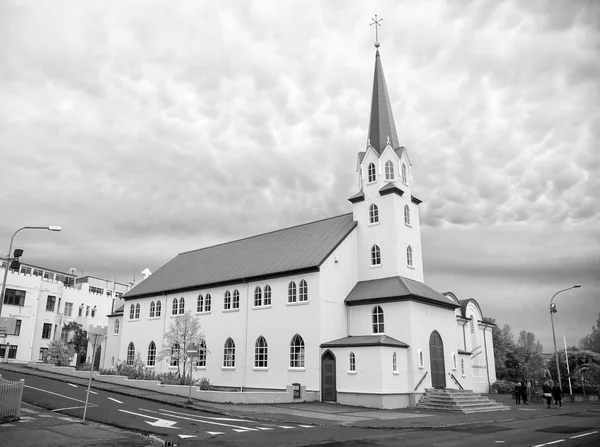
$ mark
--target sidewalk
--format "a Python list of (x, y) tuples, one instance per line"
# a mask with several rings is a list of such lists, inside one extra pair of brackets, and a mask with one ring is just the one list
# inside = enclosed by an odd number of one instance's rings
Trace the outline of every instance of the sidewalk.
[[(494, 395), (489, 397), (510, 407), (511, 410), (471, 414), (467, 415), (452, 413), (424, 411), (413, 408), (394, 410), (382, 410), (319, 402), (278, 404), (221, 404), (195, 400), (193, 405), (186, 405), (186, 398), (156, 392), (96, 381), (92, 381), (92, 388), (169, 404), (184, 408), (193, 409), (210, 413), (235, 417), (250, 418), (281, 423), (300, 423), (327, 426), (346, 426), (370, 428), (405, 429), (441, 429), (456, 426), (529, 419), (554, 415), (558, 412), (563, 414), (597, 411), (600, 416), (600, 402), (567, 403), (561, 410), (549, 408), (542, 404), (531, 403), (527, 406), (523, 405), (516, 406), (510, 395)], [(66, 382), (87, 386), (87, 380), (29, 368), (24, 365), (8, 364), (0, 364), (0, 375), (3, 369), (19, 372), (25, 374), (52, 378)]]

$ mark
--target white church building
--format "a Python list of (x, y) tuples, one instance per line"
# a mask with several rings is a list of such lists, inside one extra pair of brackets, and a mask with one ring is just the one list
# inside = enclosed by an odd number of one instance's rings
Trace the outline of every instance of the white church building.
[(296, 382), (319, 394), (322, 401), (383, 408), (399, 408), (415, 405), (427, 388), (463, 388), (485, 393), (496, 379), (490, 323), (485, 323), (479, 304), (473, 299), (461, 301), (451, 293), (441, 294), (424, 283), (419, 211), (421, 200), (413, 195), (413, 171), (407, 149), (399, 144), (379, 52), (377, 48), (368, 139), (365, 150), (358, 153), (356, 192), (349, 200), (353, 205), (350, 213), (179, 254), (124, 295), (124, 307), (110, 316), (103, 367), (110, 368), (117, 359), (131, 362), (137, 354), (158, 373), (176, 370), (168, 360), (156, 361), (156, 353), (162, 349), (164, 335), (174, 318), (190, 309), (200, 321), (205, 335), (206, 354), (201, 357), (194, 377), (206, 377), (216, 386), (253, 390), (281, 390)]

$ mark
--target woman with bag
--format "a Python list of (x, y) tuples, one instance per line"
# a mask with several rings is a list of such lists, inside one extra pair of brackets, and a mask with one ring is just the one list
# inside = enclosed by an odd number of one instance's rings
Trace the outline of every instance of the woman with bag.
[(543, 396), (546, 402), (547, 406), (547, 408), (551, 408), (552, 391), (552, 387), (548, 381), (545, 381), (542, 387)]

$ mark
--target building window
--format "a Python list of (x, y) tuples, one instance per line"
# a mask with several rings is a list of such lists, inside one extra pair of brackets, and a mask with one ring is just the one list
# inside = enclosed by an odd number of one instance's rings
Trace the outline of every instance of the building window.
[(207, 349), (206, 343), (205, 340), (201, 340), (200, 345), (200, 347), (198, 355), (197, 366), (200, 367), (206, 367)]
[(199, 313), (203, 312), (204, 308), (204, 298), (202, 294), (200, 294), (197, 299), (197, 312)]
[(231, 295), (230, 291), (227, 290), (224, 295), (224, 305), (223, 309), (226, 310), (232, 309), (231, 308)]
[(412, 248), (411, 246), (408, 246), (407, 251), (407, 265), (412, 267), (413, 265)]
[(122, 292), (115, 292), (115, 298), (119, 299), (122, 298), (123, 294)]
[(119, 333), (120, 323), (118, 319), (116, 321), (115, 319), (114, 334), (114, 335), (118, 335)]
[(83, 304), (79, 306), (78, 317), (82, 317), (83, 313), (84, 304), (83, 306)]
[(54, 311), (56, 302), (56, 297), (54, 296), (50, 296), (50, 294), (47, 298), (46, 309), (46, 311)]
[(24, 304), (26, 293), (25, 291), (7, 288), (6, 287), (4, 298), (4, 304), (20, 306), (24, 306)]
[(349, 357), (349, 371), (354, 372), (356, 371), (356, 365), (355, 354), (352, 352), (350, 352)]
[(156, 306), (154, 301), (153, 300), (150, 304), (150, 306), (149, 317), (152, 318), (155, 316), (155, 310)]
[(392, 358), (392, 362), (393, 372), (398, 372), (397, 363), (397, 354), (398, 353), (394, 352)]
[(407, 169), (405, 164), (403, 163), (401, 168), (401, 172), (402, 178), (403, 183), (408, 184), (407, 179)]
[(185, 301), (183, 297), (181, 297), (179, 301), (179, 314), (184, 314), (185, 312)]
[(180, 349), (180, 345), (176, 342), (171, 348), (170, 365), (171, 367), (175, 367), (179, 365)]
[(22, 274), (26, 274), (31, 275), (32, 271), (32, 268), (27, 266), (21, 266), (20, 273)]
[(127, 351), (126, 364), (129, 365), (133, 365), (135, 357), (135, 345), (131, 341), (128, 346)]
[(470, 318), (470, 323), (469, 321), (470, 327), (470, 331), (473, 335), (475, 332), (474, 318), (472, 315)]
[(39, 269), (34, 269), (33, 272), (33, 276), (37, 276), (42, 277), (43, 275), (43, 271)]
[(95, 316), (97, 307), (95, 305), (91, 310), (91, 317), (94, 318)]
[(264, 289), (264, 305), (266, 306), (270, 306), (271, 304), (271, 287), (268, 285), (266, 285)]
[(373, 245), (371, 249), (371, 265), (373, 266), (377, 266), (381, 265), (381, 260), (380, 249), (377, 245)]
[(38, 360), (43, 362), (46, 363), (48, 359), (48, 353), (49, 349), (47, 348), (41, 348), (40, 347)]
[(42, 334), (41, 338), (44, 339), (50, 339), (52, 329), (52, 325), (49, 323), (44, 323), (43, 326)]
[(111, 361), (111, 367), (114, 367), (115, 363), (115, 358), (116, 357), (112, 356)]
[(418, 355), (418, 364), (420, 368), (423, 368), (424, 366), (424, 361), (423, 354), (421, 350), (419, 350)]
[(379, 221), (378, 207), (374, 204), (371, 204), (369, 208), (369, 223), (371, 224), (378, 223)]
[[(90, 285), (89, 288), (89, 292), (92, 294), (103, 295), (104, 293), (104, 289), (96, 287)], [(58, 276), (57, 279), (58, 281)]]
[(147, 366), (155, 366), (156, 362), (156, 347), (155, 342), (151, 341), (148, 348), (147, 359)]
[(461, 359), (461, 372), (462, 376), (465, 376), (465, 370), (464, 363), (464, 359)]
[(292, 281), (292, 282), (289, 283), (288, 288), (288, 303), (293, 303), (297, 301), (297, 290), (296, 283)]
[(372, 163), (371, 162), (368, 166), (368, 181), (369, 183), (377, 181), (376, 180), (376, 174), (375, 165)]
[(140, 317), (140, 315), (141, 307), (139, 303), (135, 305), (135, 319), (139, 319)]
[(207, 293), (205, 299), (205, 310), (206, 312), (210, 312), (211, 310), (211, 297), (210, 293)]
[(90, 313), (90, 306), (86, 306), (86, 312), (85, 316), (88, 317)]
[(299, 300), (300, 302), (304, 302), (308, 301), (308, 286), (306, 281), (305, 280), (301, 280), (299, 284)]
[(231, 368), (235, 367), (235, 345), (234, 341), (229, 337), (224, 344), (223, 367)]
[(156, 306), (155, 317), (160, 317), (161, 315), (161, 311), (162, 305), (160, 300), (159, 299), (156, 303)]
[(55, 280), (54, 279), (54, 273), (50, 272), (45, 272), (44, 275), (44, 279), (51, 281)]
[(240, 307), (240, 297), (239, 292), (236, 288), (233, 293), (233, 301), (232, 308), (235, 309), (239, 309)]
[(172, 307), (172, 315), (177, 315), (178, 311), (178, 301), (175, 297), (173, 300)]
[(404, 217), (405, 223), (406, 225), (410, 225), (410, 210), (407, 204), (404, 207)]
[(17, 352), (18, 346), (16, 345), (10, 345), (8, 353), (8, 359), (16, 359)]
[(68, 343), (69, 339), (69, 331), (65, 330), (64, 326), (61, 331), (61, 341), (65, 343)]
[(454, 353), (452, 353), (452, 369), (455, 370), (457, 369), (457, 365), (456, 354)]
[(73, 307), (73, 303), (69, 302), (67, 302), (65, 303), (64, 312), (64, 316), (69, 317), (73, 316), (72, 315)]
[(296, 334), (291, 341), (290, 346), (290, 368), (305, 368), (305, 346), (302, 337)]
[(395, 176), (394, 173), (394, 167), (392, 161), (390, 161), (388, 160), (385, 164), (385, 174), (386, 180), (391, 180), (393, 181)]
[(382, 308), (379, 306), (375, 306), (372, 311), (372, 325), (373, 333), (376, 334), (380, 333), (384, 333), (384, 314)]
[(15, 331), (14, 336), (20, 336), (20, 335), (22, 320), (18, 319), (17, 318), (15, 325)]
[(130, 310), (129, 319), (132, 320), (135, 318), (135, 305), (133, 304), (130, 305)]
[(268, 356), (268, 348), (266, 340), (263, 336), (259, 336), (255, 344), (255, 351), (254, 368), (267, 368), (268, 362), (267, 364)]
[(254, 305), (255, 307), (259, 307), (262, 306), (262, 290), (258, 285), (255, 289), (254, 294)]

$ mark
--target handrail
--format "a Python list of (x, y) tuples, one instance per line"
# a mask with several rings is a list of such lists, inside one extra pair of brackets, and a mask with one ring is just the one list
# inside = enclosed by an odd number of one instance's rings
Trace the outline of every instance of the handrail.
[(421, 379), (416, 386), (414, 390), (416, 391), (419, 387), (427, 375), (428, 373), (428, 371), (425, 371), (425, 373)]
[(454, 380), (461, 390), (465, 390), (464, 389), (460, 383), (452, 373), (449, 373), (452, 379)]

